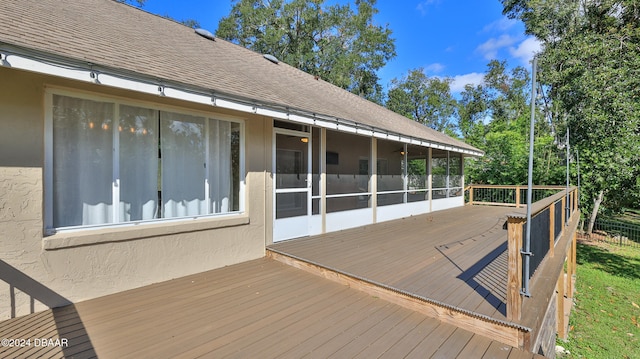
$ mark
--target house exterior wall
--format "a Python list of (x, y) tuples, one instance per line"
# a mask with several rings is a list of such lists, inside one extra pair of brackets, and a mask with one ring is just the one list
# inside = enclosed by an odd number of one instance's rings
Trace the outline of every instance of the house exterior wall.
[(0, 67), (2, 85), (0, 92), (0, 270), (0, 320), (66, 304), (155, 283), (264, 256), (265, 242), (270, 240), (271, 226), (271, 199), (266, 194), (270, 187), (269, 169), (271, 162), (271, 121), (262, 117), (223, 111), (219, 113), (244, 119), (245, 151), (245, 209), (242, 214), (123, 227), (112, 227), (59, 233), (44, 237), (44, 127), (44, 90), (50, 86), (171, 106), (188, 110), (205, 111), (214, 114), (217, 109), (210, 106), (198, 105), (86, 83), (82, 83)]

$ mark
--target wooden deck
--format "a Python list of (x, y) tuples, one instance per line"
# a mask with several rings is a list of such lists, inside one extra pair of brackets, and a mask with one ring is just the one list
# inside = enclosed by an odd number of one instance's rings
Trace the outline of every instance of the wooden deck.
[[(379, 358), (537, 358), (541, 356), (519, 350), (359, 291), (313, 275), (270, 259), (265, 258), (83, 302), (73, 305), (0, 322), (0, 338), (31, 339), (31, 343), (22, 347), (0, 347), (0, 358), (61, 358), (142, 358)], [(35, 346), (36, 339), (68, 339), (69, 346)]]
[[(423, 312), (443, 321), (495, 338), (507, 344), (522, 347), (531, 329), (518, 323), (508, 321), (506, 316), (507, 246), (506, 215), (515, 212), (513, 208), (490, 206), (468, 206), (321, 235), (278, 243), (268, 247), (268, 254), (275, 259), (337, 281), (341, 283), (359, 287), (359, 282), (367, 283), (362, 289), (374, 294), (378, 293), (378, 288), (383, 288), (389, 299), (396, 293), (416, 299), (426, 304)], [(402, 298), (399, 304), (413, 308), (417, 305), (415, 300), (408, 302)]]
[(283, 242), (272, 245), (268, 249), (318, 264), (325, 267), (382, 284), (498, 320), (506, 320), (507, 245), (506, 214), (514, 212), (513, 208), (490, 206), (467, 206), (459, 208), (356, 228), (328, 234)]

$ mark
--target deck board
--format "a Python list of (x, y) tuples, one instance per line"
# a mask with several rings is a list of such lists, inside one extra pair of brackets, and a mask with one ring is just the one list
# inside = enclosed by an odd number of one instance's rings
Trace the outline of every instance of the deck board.
[(441, 302), (499, 320), (506, 320), (506, 281), (507, 275), (506, 246), (507, 234), (504, 225), (508, 213), (512, 212), (513, 208), (497, 207), (466, 206), (342, 231), (274, 244), (268, 248), (336, 270)]
[[(343, 285), (330, 281), (265, 258), (152, 285), (18, 318), (0, 322), (0, 337), (68, 338), (71, 345), (65, 348), (51, 347), (0, 348), (0, 357), (42, 358), (136, 358), (143, 357), (166, 358), (240, 358), (253, 357), (268, 358), (387, 357), (394, 358), (410, 355), (425, 358), (427, 354), (442, 357), (443, 353), (461, 353), (474, 341), (481, 341), (489, 349), (493, 341)], [(513, 355), (520, 354), (533, 359), (533, 354), (512, 349)]]

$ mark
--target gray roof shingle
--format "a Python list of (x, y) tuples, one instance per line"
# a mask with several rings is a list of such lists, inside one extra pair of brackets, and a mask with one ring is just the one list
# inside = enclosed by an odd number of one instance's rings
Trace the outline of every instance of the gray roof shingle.
[(178, 83), (260, 103), (312, 113), (354, 122), (382, 130), (477, 152), (482, 152), (465, 143), (413, 121), (284, 63), (275, 64), (264, 59), (262, 55), (220, 39), (212, 41), (198, 35), (191, 28), (131, 6), (111, 0), (2, 0), (0, 13), (0, 48), (10, 46), (134, 74), (163, 81)]

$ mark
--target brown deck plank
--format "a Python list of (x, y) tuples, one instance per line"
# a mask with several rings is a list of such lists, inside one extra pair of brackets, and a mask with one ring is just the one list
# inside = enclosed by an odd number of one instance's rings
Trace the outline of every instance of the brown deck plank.
[[(506, 299), (506, 287), (490, 276), (506, 276), (507, 265), (496, 265), (497, 273), (483, 273), (482, 269), (495, 260), (501, 260), (499, 249), (506, 241), (506, 232), (503, 228), (505, 215), (513, 209), (496, 207), (465, 207), (366, 226), (366, 229), (359, 228), (341, 231), (339, 236), (335, 233), (307, 238), (299, 241), (293, 240), (282, 244), (276, 244), (270, 247), (316, 263), (412, 293), (485, 315), (494, 315), (501, 320), (505, 320), (502, 308)], [(483, 275), (484, 282), (478, 281), (477, 275)], [(489, 306), (481, 302), (489, 301)], [(469, 296), (475, 300), (468, 301)]]
[(381, 355), (380, 358), (403, 358), (407, 355), (422, 341), (430, 335), (438, 326), (440, 322), (430, 319), (428, 319), (421, 322), (421, 323), (411, 330), (397, 342)]
[(456, 326), (441, 323), (430, 335), (422, 340), (405, 358), (429, 358), (439, 349), (456, 330)]
[(445, 359), (454, 358), (458, 357), (458, 355), (464, 348), (474, 335), (473, 333), (460, 329), (456, 329), (452, 335), (431, 355), (431, 358), (438, 359)]
[(426, 320), (431, 320), (416, 312), (412, 312), (409, 316), (405, 317), (402, 321), (395, 326), (389, 329), (387, 334), (375, 341), (370, 343), (358, 354), (354, 355), (354, 359), (365, 359), (378, 357), (380, 355), (399, 341), (409, 332)]
[(482, 358), (485, 354), (492, 342), (491, 339), (478, 335), (474, 335), (469, 341), (458, 355), (459, 358)]
[(487, 350), (484, 355), (485, 357), (498, 359), (508, 358), (513, 348), (509, 346), (495, 342), (492, 342)]
[[(459, 357), (478, 357), (478, 355), (462, 356), (478, 348), (483, 356), (488, 349), (496, 350), (502, 346), (472, 333), (351, 288), (265, 258), (120, 293), (0, 323), (0, 333), (9, 337), (18, 333), (55, 338), (71, 338), (72, 348), (34, 348), (5, 350), (0, 357), (22, 357), (26, 354), (47, 357), (86, 357), (115, 358), (138, 357), (238, 357), (284, 358), (319, 357), (356, 357), (365, 358), (431, 355), (435, 357), (458, 353)], [(425, 239), (412, 241), (403, 253), (418, 265), (421, 255), (418, 251)], [(466, 244), (452, 244), (452, 253), (463, 255)], [(377, 239), (384, 251), (392, 251), (394, 246), (384, 239)], [(392, 261), (385, 261), (392, 268), (403, 268)], [(409, 235), (412, 229), (403, 228), (401, 233)], [(523, 353), (510, 351), (514, 357)], [(340, 252), (334, 248), (326, 253)], [(371, 236), (377, 231), (370, 229)]]

